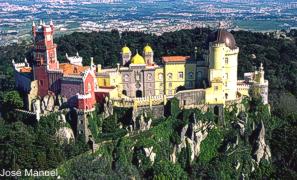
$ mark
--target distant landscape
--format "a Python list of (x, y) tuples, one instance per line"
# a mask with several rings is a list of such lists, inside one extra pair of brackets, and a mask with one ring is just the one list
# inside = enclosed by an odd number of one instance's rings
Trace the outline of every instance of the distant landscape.
[(61, 1), (51, 0), (24, 0), (20, 1), (8, 0), (0, 0), (0, 45), (6, 45), (14, 43), (20, 43), (24, 40), (30, 40), (30, 34), (29, 32), (32, 21), (38, 22), (41, 20), (48, 21), (53, 20), (56, 26), (56, 30), (57, 34), (68, 34), (75, 31), (89, 32), (92, 31), (110, 31), (116, 28), (119, 32), (128, 31), (140, 31), (160, 35), (166, 32), (174, 31), (184, 29), (191, 29), (197, 27), (217, 27), (219, 22), (223, 22), (223, 26), (228, 29), (239, 30), (264, 31), (288, 30), (297, 28), (297, 2), (292, 0), (285, 1), (275, 0), (209, 0), (161, 0), (136, 0), (66, 0)]

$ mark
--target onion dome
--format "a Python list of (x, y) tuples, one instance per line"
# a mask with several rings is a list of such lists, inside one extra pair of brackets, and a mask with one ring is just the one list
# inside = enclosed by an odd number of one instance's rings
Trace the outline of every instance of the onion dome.
[(132, 58), (131, 63), (134, 64), (145, 64), (145, 62), (144, 58), (140, 55), (139, 55), (138, 51), (137, 54)]
[(208, 43), (212, 42), (219, 43), (225, 43), (225, 45), (231, 49), (235, 49), (237, 48), (235, 39), (233, 35), (231, 33), (224, 29), (220, 29), (210, 34), (208, 38)]
[(144, 53), (152, 53), (153, 51), (151, 47), (147, 44), (144, 48)]
[(128, 46), (127, 48), (126, 44), (122, 49), (122, 53), (125, 54), (127, 54), (131, 52), (129, 48)]

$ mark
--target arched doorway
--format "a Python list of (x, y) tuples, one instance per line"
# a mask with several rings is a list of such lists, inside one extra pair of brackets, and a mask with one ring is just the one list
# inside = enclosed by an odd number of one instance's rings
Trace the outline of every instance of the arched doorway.
[(127, 96), (127, 92), (128, 91), (124, 90), (123, 89), (122, 94)]
[(142, 91), (141, 90), (137, 90), (136, 93), (136, 97), (142, 97)]
[(214, 114), (217, 116), (219, 116), (220, 113), (219, 108), (220, 107), (216, 106), (214, 108)]

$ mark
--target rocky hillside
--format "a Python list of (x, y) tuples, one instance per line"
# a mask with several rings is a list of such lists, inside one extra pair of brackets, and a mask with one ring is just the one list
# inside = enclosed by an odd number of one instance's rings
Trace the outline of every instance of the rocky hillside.
[[(229, 110), (225, 109), (225, 122), (217, 122), (217, 117), (208, 111), (204, 113), (197, 110), (180, 110), (177, 106), (177, 102), (172, 103), (171, 109), (175, 109), (171, 115), (165, 118), (152, 120), (146, 115), (141, 115), (139, 122), (145, 122), (152, 121), (151, 127), (143, 126), (135, 134), (127, 131), (120, 137), (114, 137), (108, 140), (104, 137), (100, 143), (100, 137), (97, 149), (94, 154), (90, 153), (77, 157), (69, 161), (58, 168), (59, 172), (62, 177), (75, 178), (84, 177), (90, 179), (101, 177), (115, 179), (122, 178), (139, 179), (168, 178), (189, 179), (202, 177), (203, 178), (228, 179), (251, 178), (265, 178), (273, 177), (275, 172), (272, 162), (272, 158), (273, 154), (270, 149), (270, 139), (269, 135), (278, 125), (273, 119), (269, 112), (269, 107), (259, 104), (255, 105), (255, 100), (250, 101), (246, 100), (244, 105), (247, 111), (237, 113), (236, 105)], [(116, 124), (117, 130), (125, 128), (119, 120)], [(115, 116), (121, 116), (120, 113)], [(103, 119), (103, 127), (105, 122)]]

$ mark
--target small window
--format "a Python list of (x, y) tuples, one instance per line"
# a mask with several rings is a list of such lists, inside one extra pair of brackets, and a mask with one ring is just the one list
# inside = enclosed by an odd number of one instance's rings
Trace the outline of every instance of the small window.
[(43, 86), (43, 80), (40, 80), (39, 82), (40, 86)]
[(124, 79), (126, 82), (129, 81), (129, 75), (127, 73), (125, 76), (124, 74)]
[(91, 83), (88, 83), (88, 92), (91, 92)]
[(172, 79), (172, 73), (168, 73), (167, 75), (168, 79)]
[(83, 124), (83, 120), (82, 121), (81, 119), (80, 124)]
[(191, 72), (188, 74), (190, 79), (194, 78), (193, 77), (193, 72)]
[(225, 60), (225, 64), (228, 64), (229, 62), (229, 60), (226, 56)]
[(160, 83), (160, 87), (162, 88), (163, 87), (163, 83)]
[(168, 90), (168, 95), (172, 95), (172, 90)]
[(169, 87), (172, 87), (172, 83), (170, 81), (169, 83)]
[(159, 80), (163, 80), (163, 75), (164, 74), (160, 73), (158, 75)]
[(214, 86), (214, 90), (217, 91), (218, 91), (218, 86)]
[(183, 78), (183, 72), (179, 72), (178, 75), (179, 78)]

